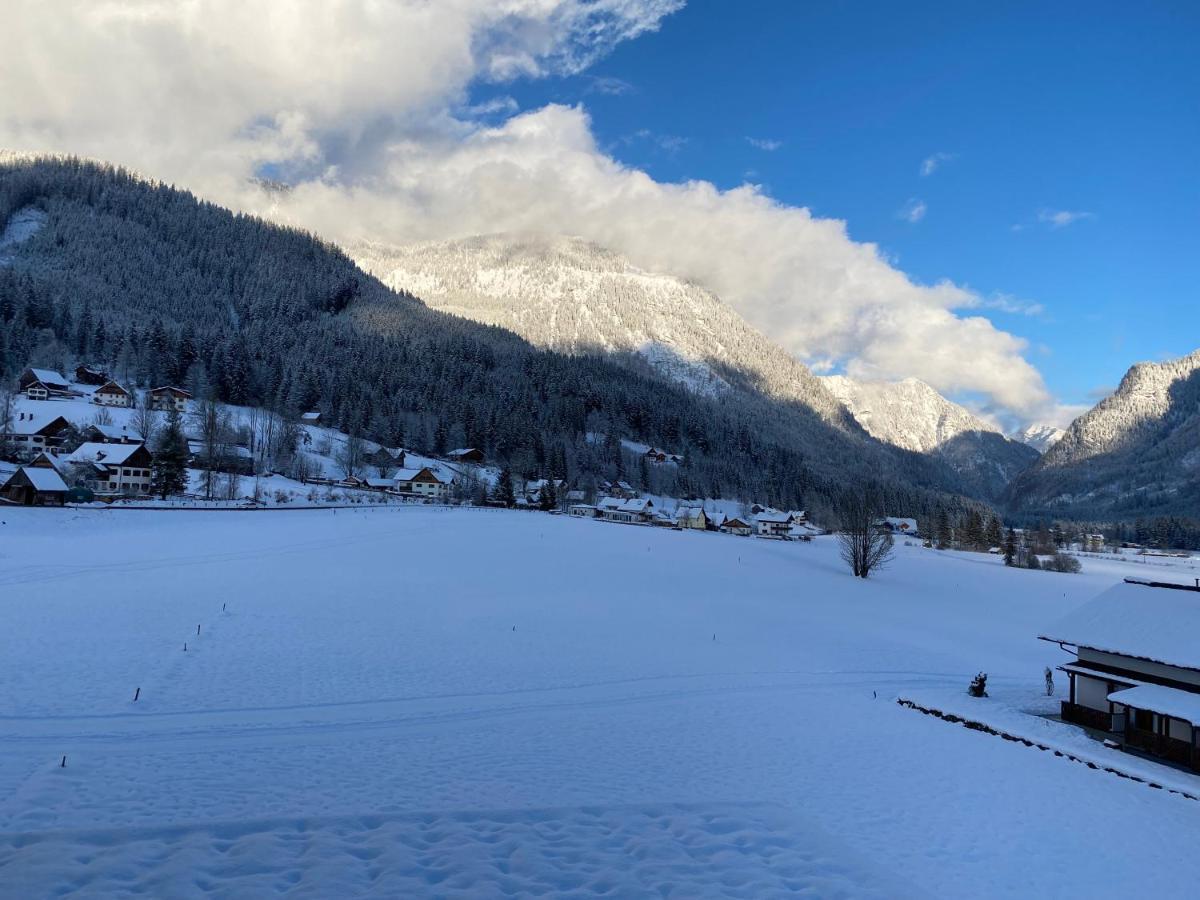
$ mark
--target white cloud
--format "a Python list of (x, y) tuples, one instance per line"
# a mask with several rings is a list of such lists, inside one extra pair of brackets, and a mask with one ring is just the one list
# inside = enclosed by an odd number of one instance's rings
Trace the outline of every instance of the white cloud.
[(1047, 224), (1056, 229), (1063, 228), (1082, 220), (1093, 218), (1094, 214), (1090, 212), (1080, 211), (1043, 209), (1038, 212), (1037, 220), (1042, 223)]
[(912, 224), (920, 222), (925, 216), (927, 212), (927, 205), (924, 201), (917, 198), (910, 198), (908, 202), (896, 213), (897, 217)]
[(1042, 304), (1026, 300), (1001, 292), (995, 292), (982, 300), (980, 305), (985, 308), (994, 309), (1005, 313), (1029, 316), (1040, 316), (1046, 311)]
[(770, 152), (780, 149), (783, 145), (782, 141), (765, 138), (758, 138), (747, 136), (746, 140), (749, 144), (758, 149)]
[(922, 161), (919, 174), (923, 177), (927, 177), (933, 174), (940, 168), (943, 163), (951, 161), (956, 158), (956, 154), (939, 151), (927, 157)]
[[(5, 9), (5, 53), (0, 56), (0, 82), (6, 89), (0, 124), (0, 146), (74, 153), (113, 160), (233, 206), (308, 227), (340, 241), (364, 238), (395, 242), (519, 230), (573, 233), (623, 252), (640, 266), (690, 277), (718, 292), (750, 321), (799, 357), (861, 377), (923, 379), (944, 392), (976, 392), (1000, 408), (1031, 416), (1052, 405), (1038, 372), (1025, 360), (1026, 343), (976, 314), (988, 301), (952, 283), (917, 284), (888, 262), (874, 245), (851, 241), (844, 223), (776, 202), (751, 184), (723, 191), (708, 182), (662, 183), (599, 150), (584, 109), (555, 104), (488, 124), (511, 107), (503, 97), (477, 109), (464, 108), (470, 87), (551, 73), (576, 74), (618, 43), (657, 27), (679, 0), (441, 0), (437, 3), (373, 0), (303, 0), (265, 6), (233, 0), (194, 0), (184, 3), (119, 0), (16, 0)], [(294, 189), (265, 196), (251, 179), (266, 166), (285, 174)], [(647, 135), (666, 151), (681, 139)]]

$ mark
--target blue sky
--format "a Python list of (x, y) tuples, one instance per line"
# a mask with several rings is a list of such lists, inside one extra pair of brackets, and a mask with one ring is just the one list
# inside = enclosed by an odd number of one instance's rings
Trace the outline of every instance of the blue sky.
[(1196, 304), (1200, 247), (1200, 4), (994, 4), (723, 3), (694, 0), (654, 32), (625, 43), (584, 74), (503, 85), (525, 110), (553, 102), (585, 105), (599, 144), (612, 156), (665, 182), (703, 178), (724, 189), (752, 180), (775, 199), (846, 221), (852, 239), (876, 243), (898, 267), (922, 283), (951, 279), (996, 303), (983, 312), (1002, 329), (1029, 340), (1028, 359), (1042, 371), (1052, 392), (1066, 403), (1090, 403), (1135, 361), (1182, 355), (1200, 347), (1200, 304)]

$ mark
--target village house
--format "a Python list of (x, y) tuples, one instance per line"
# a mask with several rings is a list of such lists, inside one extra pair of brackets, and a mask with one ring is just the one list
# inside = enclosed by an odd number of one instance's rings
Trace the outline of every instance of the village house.
[(136, 431), (126, 425), (104, 424), (92, 424), (87, 427), (85, 431), (86, 440), (95, 443), (143, 443), (143, 437)]
[(80, 364), (75, 368), (75, 383), (92, 386), (99, 386), (104, 384), (109, 381), (111, 377), (108, 372), (97, 366)]
[(394, 492), (396, 489), (396, 483), (394, 478), (365, 478), (365, 487), (371, 490), (386, 492)]
[(172, 386), (162, 386), (149, 390), (151, 408), (163, 411), (169, 411), (173, 409), (179, 412), (186, 412), (188, 402), (192, 396), (187, 390)]
[(596, 506), (584, 503), (573, 503), (568, 506), (568, 515), (583, 518), (593, 518), (597, 516), (598, 510)]
[(18, 384), (19, 390), (32, 400), (46, 400), (52, 397), (63, 397), (71, 394), (70, 385), (66, 378), (57, 371), (37, 368), (27, 368), (18, 376)]
[(396, 490), (403, 495), (409, 495), (429, 501), (443, 502), (449, 499), (452, 484), (452, 480), (444, 481), (428, 467), (403, 469), (396, 473), (395, 480)]
[(3, 433), (0, 443), (9, 445), (16, 456), (20, 458), (31, 458), (41, 451), (57, 452), (72, 425), (62, 416), (58, 415), (23, 412), (18, 412), (11, 422), (10, 428)]
[(751, 525), (742, 519), (737, 517), (728, 517), (720, 524), (720, 530), (727, 533), (742, 536), (748, 536), (752, 534), (754, 529)]
[(1103, 534), (1082, 534), (1078, 536), (1078, 542), (1081, 550), (1085, 552), (1099, 553), (1104, 552), (1106, 545), (1106, 541)]
[(394, 469), (401, 469), (405, 467), (406, 457), (406, 451), (402, 449), (395, 449), (384, 447), (379, 448), (364, 455), (364, 461), (382, 472)]
[(99, 387), (93, 394), (92, 402), (99, 405), (128, 408), (133, 406), (133, 395), (123, 387), (111, 379)]
[(150, 492), (152, 455), (144, 444), (118, 444), (89, 442), (82, 445), (64, 459), (74, 471), (78, 471), (91, 490), (98, 494), (145, 494)]
[(485, 456), (483, 452), (476, 448), (460, 448), (450, 451), (447, 455), (447, 459), (453, 462), (466, 463), (475, 463), (477, 464), (485, 462)]
[(917, 520), (911, 518), (891, 517), (886, 517), (876, 522), (877, 527), (883, 528), (895, 535), (910, 537), (919, 537), (919, 533), (917, 525)]
[(791, 540), (791, 529), (793, 522), (792, 514), (786, 512), (770, 511), (765, 510), (755, 517), (756, 533), (758, 537), (786, 540)]
[(322, 417), (320, 412), (314, 411), (308, 411), (300, 415), (300, 422), (302, 425), (313, 426), (317, 426), (321, 424)]
[(1147, 753), (1200, 771), (1200, 630), (1200, 587), (1126, 579), (1057, 622), (1039, 637), (1075, 655), (1074, 661), (1058, 666), (1069, 678), (1069, 699), (1061, 701), (1061, 719), (1114, 735), (1124, 748)]
[(699, 530), (708, 530), (709, 521), (708, 516), (702, 507), (680, 507), (676, 512), (674, 523), (681, 528)]
[(16, 504), (30, 506), (62, 506), (70, 490), (52, 456), (42, 452), (32, 462), (19, 468), (0, 485), (0, 499)]
[[(542, 492), (551, 481), (548, 479), (534, 479), (526, 482), (522, 492), (522, 496), (526, 503), (530, 505), (539, 505), (542, 501)], [(565, 485), (564, 479), (554, 479), (555, 496), (557, 497), (559, 492)]]
[(606, 521), (630, 524), (645, 524), (649, 523), (654, 513), (653, 502), (646, 498), (635, 498), (605, 497), (600, 500), (598, 507), (600, 517)]

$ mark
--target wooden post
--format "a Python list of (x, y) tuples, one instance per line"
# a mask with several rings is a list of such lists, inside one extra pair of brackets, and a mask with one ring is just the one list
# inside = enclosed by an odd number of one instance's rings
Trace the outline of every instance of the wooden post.
[(66, 759), (67, 759), (66, 755), (64, 755), (60, 764), (60, 768), (65, 768), (66, 766)]
[(135, 695), (133, 699), (133, 702), (137, 702), (138, 699), (140, 694), (140, 687), (137, 687), (135, 691)]

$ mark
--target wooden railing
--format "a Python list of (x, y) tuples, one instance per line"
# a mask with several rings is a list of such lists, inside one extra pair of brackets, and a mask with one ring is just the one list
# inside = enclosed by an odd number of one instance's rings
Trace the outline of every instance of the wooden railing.
[(1112, 730), (1112, 716), (1107, 712), (1076, 704), (1063, 700), (1061, 704), (1061, 718), (1065, 721), (1108, 732)]
[(1195, 768), (1200, 767), (1200, 759), (1194, 758), (1192, 746), (1189, 742), (1137, 728), (1131, 725), (1126, 728), (1124, 736), (1125, 744), (1177, 763)]

